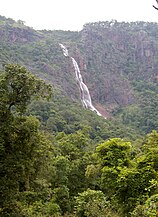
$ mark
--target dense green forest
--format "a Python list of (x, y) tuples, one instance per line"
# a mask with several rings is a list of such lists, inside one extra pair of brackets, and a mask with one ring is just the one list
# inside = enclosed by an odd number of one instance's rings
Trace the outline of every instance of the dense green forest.
[[(21, 217), (104, 217), (151, 217), (158, 216), (158, 99), (158, 67), (157, 56), (158, 50), (157, 39), (158, 25), (154, 23), (137, 22), (131, 23), (120, 23), (116, 21), (92, 23), (86, 24), (81, 32), (61, 31), (37, 31), (24, 25), (22, 21), (16, 21), (0, 16), (0, 120), (0, 142), (1, 168), (0, 189), (1, 193), (0, 202), (0, 216)], [(83, 108), (80, 101), (80, 94), (75, 81), (74, 70), (70, 59), (63, 56), (59, 43), (64, 43), (69, 50), (70, 55), (74, 57), (78, 63), (85, 81), (88, 86), (95, 106), (106, 118), (98, 116), (93, 112)]]

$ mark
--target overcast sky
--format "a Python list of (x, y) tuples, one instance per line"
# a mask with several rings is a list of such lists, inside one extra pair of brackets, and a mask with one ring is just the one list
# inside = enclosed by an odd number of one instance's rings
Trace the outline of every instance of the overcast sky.
[(4, 16), (9, 17), (15, 20), (21, 20), (25, 21), (27, 25), (36, 29), (46, 29), (52, 30), (56, 29), (69, 30), (81, 30), (84, 24), (88, 22), (106, 21), (113, 19), (120, 21), (141, 21), (158, 22), (158, 11), (153, 8), (152, 5), (156, 5), (155, 0), (0, 0), (0, 15)]

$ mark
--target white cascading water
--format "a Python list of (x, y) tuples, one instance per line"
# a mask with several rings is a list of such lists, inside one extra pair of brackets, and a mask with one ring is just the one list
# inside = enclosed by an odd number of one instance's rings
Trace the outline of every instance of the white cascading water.
[[(83, 83), (82, 75), (81, 75), (79, 67), (76, 61), (73, 57), (70, 57), (72, 61), (74, 67), (77, 83), (78, 83), (81, 95), (81, 100), (84, 107), (93, 111), (97, 113), (97, 115), (102, 116), (100, 113), (92, 104), (91, 98), (88, 88), (84, 82)], [(69, 57), (68, 51), (66, 47), (62, 44), (61, 43), (59, 44), (63, 51), (64, 56)]]

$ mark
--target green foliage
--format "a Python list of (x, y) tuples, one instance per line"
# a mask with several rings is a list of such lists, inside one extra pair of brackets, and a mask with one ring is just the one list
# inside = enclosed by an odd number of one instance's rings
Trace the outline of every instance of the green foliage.
[(134, 105), (128, 106), (129, 107), (123, 109), (119, 114), (124, 124), (126, 124), (133, 127), (137, 127), (139, 131), (140, 130), (146, 133), (148, 133), (152, 131), (153, 130), (157, 130), (158, 122), (157, 123), (158, 117), (158, 109), (157, 111), (158, 106), (157, 101), (158, 103), (158, 90), (156, 82), (155, 82), (138, 81), (134, 83), (134, 87), (137, 94), (138, 103)]
[(106, 215), (108, 217), (113, 216), (117, 216), (110, 208), (110, 204), (108, 200), (107, 202), (105, 195), (102, 193), (104, 192), (88, 189), (87, 190), (79, 194), (76, 198), (76, 215), (79, 217), (102, 217)]
[[(1, 103), (1, 109), (7, 109), (10, 110), (13, 106), (15, 107), (17, 112), (20, 111), (18, 112), (24, 113), (28, 104), (30, 103), (33, 98), (33, 97), (37, 99), (40, 97), (45, 98), (49, 98), (51, 93), (51, 86), (45, 84), (42, 80), (35, 78), (35, 76), (28, 72), (25, 68), (18, 65), (6, 65), (5, 67), (5, 71), (2, 75), (1, 73), (0, 81), (1, 87), (0, 85)], [(5, 112), (1, 110), (1, 114), (3, 112)]]
[(149, 197), (154, 194), (157, 189), (157, 142), (157, 133), (153, 132), (147, 136), (147, 141), (143, 147), (143, 151), (140, 156), (140, 153), (132, 162), (131, 155), (131, 146), (129, 142), (126, 142), (120, 139), (112, 139), (107, 141), (102, 144), (98, 145), (96, 149), (96, 153), (98, 158), (98, 162), (100, 166), (101, 174), (101, 184), (100, 186), (103, 191), (113, 202), (123, 213), (130, 215), (130, 212), (134, 209), (137, 204), (142, 203)]
[(96, 152), (97, 152), (99, 158), (101, 158), (102, 162), (101, 161), (102, 166), (115, 167), (122, 167), (126, 166), (126, 168), (129, 164), (129, 155), (131, 147), (131, 146), (130, 142), (126, 142), (123, 140), (119, 138), (114, 138), (107, 141), (102, 144), (101, 144), (96, 148)]
[(1, 75), (0, 86), (1, 101), (0, 108), (0, 114), (1, 124), (0, 128), (1, 154), (1, 177), (0, 181), (1, 189), (1, 197), (0, 201), (2, 205), (1, 213), (4, 216), (10, 215), (15, 216), (21, 215), (21, 206), (18, 199), (22, 192), (33, 191), (36, 180), (40, 179), (41, 169), (47, 166), (47, 161), (50, 157), (52, 143), (48, 140), (46, 135), (39, 130), (40, 124), (36, 118), (31, 116), (25, 116), (24, 113), (28, 105), (33, 97), (47, 97), (50, 93), (50, 86), (45, 84), (44, 82), (36, 78), (23, 67), (16, 65), (6, 65), (6, 71)]
[(53, 200), (55, 199), (51, 199), (49, 202), (43, 203), (42, 201), (38, 201), (30, 205), (24, 204), (26, 205), (23, 205), (22, 215), (26, 216), (27, 217), (37, 217), (35, 216), (44, 217), (58, 217), (62, 216), (60, 214), (60, 208), (58, 204)]
[[(87, 134), (80, 130), (73, 134), (65, 135), (67, 134), (59, 133), (56, 137), (58, 144), (59, 151), (62, 156), (65, 156), (65, 159), (67, 163), (65, 166), (68, 165), (67, 169), (63, 167), (60, 168), (61, 173), (62, 177), (66, 179), (64, 185), (65, 183), (68, 187), (71, 195), (75, 195), (79, 192), (83, 191), (87, 185), (85, 177), (85, 173), (86, 167), (89, 162), (90, 157), (88, 153), (88, 148), (91, 141)], [(66, 175), (68, 176), (64, 176), (64, 174)], [(58, 181), (59, 185), (60, 181)], [(61, 177), (60, 180), (62, 180)]]
[(152, 196), (148, 199), (146, 201), (143, 205), (140, 205), (135, 208), (131, 215), (133, 217), (157, 217), (158, 215), (158, 195), (156, 194)]

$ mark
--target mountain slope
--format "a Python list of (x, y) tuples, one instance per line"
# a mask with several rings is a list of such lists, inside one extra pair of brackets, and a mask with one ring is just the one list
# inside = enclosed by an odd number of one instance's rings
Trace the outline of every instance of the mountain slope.
[(109, 117), (114, 116), (119, 119), (122, 123), (139, 128), (143, 131), (148, 132), (157, 128), (158, 110), (157, 112), (158, 90), (157, 86), (158, 76), (158, 62), (157, 58), (158, 52), (158, 24), (154, 23), (137, 22), (129, 23), (119, 22), (115, 21), (107, 22), (89, 23), (84, 26), (83, 30), (79, 32), (63, 31), (36, 31), (29, 27), (25, 26), (22, 21), (15, 22), (14, 20), (0, 16), (0, 69), (7, 63), (18, 63), (24, 65), (35, 74), (51, 83), (58, 91), (67, 96), (73, 101), (80, 102), (80, 93), (76, 83), (74, 70), (72, 62), (69, 58), (65, 58), (58, 43), (62, 43), (68, 48), (70, 55), (74, 57), (78, 63), (84, 80), (90, 91), (93, 103), (101, 113)]

